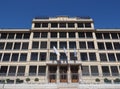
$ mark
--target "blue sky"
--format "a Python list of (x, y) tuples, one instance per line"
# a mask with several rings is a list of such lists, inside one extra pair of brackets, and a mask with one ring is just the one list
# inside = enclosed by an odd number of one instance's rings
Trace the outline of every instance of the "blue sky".
[(34, 17), (39, 16), (48, 16), (52, 17), (60, 15), (67, 15), (72, 17), (79, 16), (89, 16), (94, 19), (95, 27), (96, 28), (120, 28), (120, 0), (0, 0), (0, 28), (31, 28), (31, 22)]

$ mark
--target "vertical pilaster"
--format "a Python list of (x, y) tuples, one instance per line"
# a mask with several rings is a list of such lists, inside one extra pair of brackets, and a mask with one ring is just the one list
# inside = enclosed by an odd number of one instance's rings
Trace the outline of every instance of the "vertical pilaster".
[(78, 74), (79, 79), (79, 83), (83, 82), (82, 81), (82, 73), (81, 68), (82, 70), (81, 66), (83, 65), (79, 65)]
[(71, 83), (71, 74), (70, 65), (68, 65), (68, 69), (67, 73), (68, 77), (67, 75), (68, 83)]
[(49, 83), (49, 76), (48, 65), (46, 65), (46, 83)]
[(61, 82), (60, 81), (60, 71), (59, 73), (60, 68), (58, 64), (57, 67), (57, 76), (56, 74), (57, 78), (57, 83)]

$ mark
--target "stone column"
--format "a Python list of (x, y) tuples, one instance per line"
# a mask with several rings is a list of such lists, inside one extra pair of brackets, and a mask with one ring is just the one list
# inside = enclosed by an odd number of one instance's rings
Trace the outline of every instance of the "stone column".
[(48, 65), (46, 65), (46, 80), (45, 78), (46, 83), (49, 83), (49, 74)]
[(83, 65), (79, 65), (78, 75), (79, 81), (80, 84), (82, 81), (82, 75), (81, 66)]
[(68, 69), (67, 74), (68, 83), (71, 83), (71, 74), (70, 65), (68, 65)]
[(56, 75), (57, 83), (61, 82), (60, 81), (60, 70), (59, 72), (60, 68), (58, 64), (57, 66), (57, 71)]

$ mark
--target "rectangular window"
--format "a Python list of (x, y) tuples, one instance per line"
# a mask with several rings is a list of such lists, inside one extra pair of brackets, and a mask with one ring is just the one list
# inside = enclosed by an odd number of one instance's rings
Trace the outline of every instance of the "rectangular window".
[(13, 62), (14, 60), (14, 62), (18, 61), (18, 59), (19, 53), (13, 53), (12, 56), (11, 61)]
[(112, 66), (110, 67), (111, 69), (112, 76), (119, 76), (118, 67), (116, 66)]
[(41, 23), (35, 23), (35, 28), (40, 28), (41, 27)]
[(27, 59), (27, 53), (21, 53), (20, 56), (20, 63), (22, 61), (26, 61)]
[(113, 62), (111, 61), (116, 61), (114, 53), (108, 53), (108, 54), (109, 61)]
[(38, 75), (43, 76), (47, 75), (46, 74), (46, 66), (39, 66), (38, 73)]
[(0, 76), (6, 76), (8, 68), (8, 66), (1, 66), (0, 71)]
[(86, 32), (86, 37), (89, 38), (93, 38), (92, 33), (93, 32)]
[(1, 39), (6, 39), (7, 37), (7, 33), (1, 33)]
[(54, 53), (50, 53), (50, 60), (57, 60), (57, 55)]
[(92, 27), (91, 26), (91, 23), (85, 23), (85, 27), (88, 28)]
[(74, 41), (70, 41), (69, 44), (69, 48), (71, 49), (76, 48), (76, 42)]
[(99, 74), (98, 70), (98, 66), (91, 66), (91, 75), (94, 76), (98, 76)]
[(33, 43), (32, 41), (32, 49), (39, 49), (39, 42), (38, 41), (34, 41)]
[(50, 47), (52, 50), (53, 46), (55, 46), (57, 50), (57, 42), (55, 41), (52, 42), (50, 42)]
[(35, 76), (37, 71), (37, 66), (29, 66), (29, 76)]
[(102, 70), (103, 76), (110, 76), (110, 74), (109, 67), (107, 66), (102, 66)]
[(60, 53), (60, 60), (67, 60), (67, 57), (65, 53)]
[(20, 50), (21, 44), (20, 42), (15, 42), (14, 47), (15, 50)]
[(5, 49), (7, 50), (11, 50), (13, 45), (13, 42), (7, 42)]
[(70, 52), (70, 60), (77, 60), (77, 59), (76, 55), (72, 52)]
[(78, 32), (79, 39), (80, 38), (85, 38), (85, 33), (83, 32)]
[(57, 38), (57, 32), (51, 32), (51, 38)]
[(14, 39), (15, 33), (9, 33), (8, 35), (8, 39)]
[(59, 34), (60, 38), (66, 38), (67, 36), (66, 32), (60, 32)]
[(94, 53), (89, 53), (89, 57), (90, 61), (96, 61), (97, 59), (96, 58), (96, 54)]
[(110, 34), (108, 33), (103, 33), (104, 39), (110, 39)]
[(98, 49), (101, 50), (105, 50), (104, 44), (105, 43), (101, 42), (96, 43), (98, 44)]
[(33, 38), (40, 38), (40, 32), (34, 32), (33, 34)]
[(51, 23), (51, 27), (54, 28), (58, 28), (58, 23)]
[(29, 45), (29, 43), (27, 42), (23, 42), (22, 44), (22, 48), (23, 50), (27, 50)]
[(29, 39), (30, 37), (30, 33), (24, 33), (23, 38), (24, 39)]
[(60, 42), (59, 46), (60, 44), (60, 49), (67, 48), (67, 42), (63, 41), (61, 42)]
[(47, 32), (41, 32), (41, 38), (47, 38), (48, 34)]
[(116, 53), (117, 60), (120, 61), (120, 53)]
[(89, 76), (90, 72), (89, 74), (89, 66), (82, 66), (82, 75), (85, 76)]
[(41, 41), (40, 49), (41, 48), (42, 49), (46, 49), (47, 47), (47, 42), (45, 41)]
[(16, 35), (16, 39), (22, 39), (23, 34), (21, 33), (17, 33)]
[(101, 53), (99, 54), (100, 58), (100, 61), (104, 61), (102, 62), (107, 61), (107, 57), (105, 53)]
[(84, 28), (84, 24), (82, 23), (77, 23), (78, 28)]
[(94, 49), (94, 42), (90, 41), (88, 43), (87, 41), (88, 49)]
[(8, 74), (8, 76), (15, 76), (16, 72), (16, 66), (10, 66)]
[(81, 61), (88, 61), (88, 58), (87, 53), (80, 53)]
[(37, 61), (38, 59), (38, 53), (36, 52), (32, 52), (31, 55), (31, 61)]
[(75, 38), (75, 32), (69, 32), (69, 38)]
[(59, 26), (61, 28), (66, 28), (66, 23), (60, 23)]
[(5, 42), (0, 42), (0, 50), (3, 50), (5, 45)]
[(99, 39), (103, 39), (102, 33), (96, 33), (96, 38)]
[(18, 66), (18, 69), (17, 76), (24, 76), (25, 74), (25, 66)]
[(80, 49), (86, 49), (86, 42), (79, 42), (79, 45)]
[(10, 53), (4, 53), (3, 60), (4, 61), (9, 61), (10, 57)]
[(42, 61), (46, 61), (46, 53), (45, 52), (41, 52), (40, 55), (40, 59), (38, 60)]
[(120, 43), (118, 42), (113, 42), (114, 48), (114, 49), (119, 50), (120, 50)]
[(0, 60), (1, 62), (2, 54), (2, 53), (0, 53)]
[(117, 33), (111, 33), (112, 40), (113, 39), (118, 39), (118, 37)]
[(106, 45), (106, 49), (108, 50), (112, 50), (113, 49), (112, 44), (111, 42), (107, 42), (105, 43)]
[(44, 28), (48, 28), (48, 23), (42, 23), (42, 27)]
[(68, 23), (68, 28), (74, 28), (74, 26), (75, 28), (74, 23)]

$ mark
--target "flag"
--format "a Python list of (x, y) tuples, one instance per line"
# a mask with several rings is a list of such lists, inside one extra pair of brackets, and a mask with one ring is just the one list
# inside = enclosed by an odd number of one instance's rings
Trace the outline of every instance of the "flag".
[(74, 47), (74, 57), (77, 57), (76, 47), (75, 49)]
[(66, 56), (68, 56), (67, 53), (65, 46), (63, 49), (64, 49), (64, 52)]
[(60, 54), (56, 48), (55, 47), (54, 45), (53, 48), (53, 49), (56, 54), (56, 55), (60, 56)]

